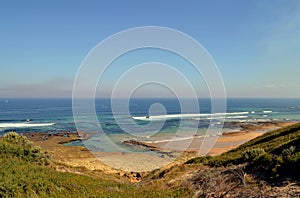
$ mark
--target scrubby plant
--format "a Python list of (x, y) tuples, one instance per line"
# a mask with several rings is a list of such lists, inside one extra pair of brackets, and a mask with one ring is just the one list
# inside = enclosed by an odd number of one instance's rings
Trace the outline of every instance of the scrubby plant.
[(193, 158), (184, 163), (187, 164), (191, 164), (200, 163), (205, 165), (209, 165), (208, 164), (212, 158), (211, 156), (201, 156), (203, 157)]
[(260, 164), (264, 167), (268, 166), (271, 162), (272, 162), (273, 158), (272, 154), (266, 153), (264, 153), (262, 154), (257, 157), (253, 159), (253, 164)]
[(25, 136), (17, 134), (19, 133), (14, 132), (10, 132), (6, 134), (5, 134), (3, 138), (3, 141), (6, 142), (16, 145), (23, 147), (30, 147), (32, 146), (32, 142), (28, 140), (29, 139)]
[(48, 165), (50, 162), (50, 157), (48, 153), (46, 152), (41, 152), (39, 147), (37, 147), (33, 146), (32, 142), (26, 137), (15, 132), (10, 132), (6, 134), (5, 134), (3, 138), (0, 141), (0, 157), (10, 158), (14, 158), (15, 157), (23, 160), (32, 162), (43, 165)]
[(296, 147), (294, 146), (290, 146), (289, 148), (285, 149), (283, 149), (282, 153), (282, 157), (285, 159), (289, 158), (291, 156), (295, 153)]
[(287, 158), (288, 162), (293, 163), (300, 163), (300, 152), (295, 153), (292, 157), (291, 155), (288, 159)]
[(299, 168), (300, 166), (300, 152), (298, 152), (290, 156), (286, 159), (286, 162), (284, 166), (284, 171), (289, 170), (293, 175), (294, 176), (299, 178), (300, 176)]
[(250, 162), (256, 158), (257, 158), (263, 154), (265, 153), (264, 149), (259, 148), (255, 148), (253, 149), (248, 149), (243, 152), (242, 152), (241, 156), (242, 160), (244, 160), (246, 162)]

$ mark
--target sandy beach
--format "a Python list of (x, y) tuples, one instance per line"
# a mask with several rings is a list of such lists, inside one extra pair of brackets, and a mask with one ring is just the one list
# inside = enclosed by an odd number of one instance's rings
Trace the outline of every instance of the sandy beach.
[[(204, 137), (194, 137), (192, 140), (184, 140), (173, 142), (164, 142), (147, 144), (142, 143), (142, 146), (149, 146), (152, 150), (156, 150), (157, 152), (144, 153), (96, 152), (92, 153), (86, 148), (82, 146), (64, 146), (63, 143), (89, 137), (84, 137), (84, 134), (67, 134), (63, 133), (45, 137), (42, 134), (38, 135), (31, 135), (29, 138), (33, 141), (35, 146), (40, 146), (43, 150), (47, 150), (51, 155), (54, 162), (76, 167), (84, 167), (90, 170), (99, 170), (108, 173), (123, 175), (130, 173), (130, 177), (132, 181), (137, 181), (141, 179), (143, 173), (172, 164), (183, 162), (188, 159), (194, 157), (199, 156), (199, 149), (204, 140)], [(213, 146), (207, 153), (207, 155), (217, 155), (234, 148), (256, 137), (261, 135), (266, 131), (293, 124), (292, 122), (263, 122), (265, 123), (247, 124), (239, 124), (241, 131), (237, 132), (229, 132), (217, 137), (211, 137), (215, 144)], [(191, 144), (184, 150), (176, 149), (177, 148), (183, 148), (179, 145), (185, 145), (187, 141)], [(171, 145), (176, 148), (172, 149)], [(206, 141), (210, 140), (206, 138)]]
[(221, 134), (223, 135), (208, 137), (196, 136), (192, 138), (180, 139), (176, 139), (173, 141), (167, 141), (151, 143), (147, 143), (143, 144), (152, 148), (175, 151), (184, 152), (194, 153), (197, 155), (217, 155), (221, 154), (242, 144), (263, 134), (264, 132), (276, 129), (293, 124), (295, 122), (260, 122), (256, 123), (232, 123), (232, 124), (240, 127), (242, 129), (240, 131), (228, 132)]

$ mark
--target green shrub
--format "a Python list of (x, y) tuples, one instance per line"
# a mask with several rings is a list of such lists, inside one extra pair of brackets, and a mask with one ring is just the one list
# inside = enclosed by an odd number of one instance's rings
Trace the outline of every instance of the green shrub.
[(263, 166), (264, 166), (268, 165), (272, 162), (273, 158), (272, 154), (266, 153), (264, 153), (260, 155), (253, 159), (254, 164), (255, 163), (259, 163)]
[(17, 134), (19, 133), (14, 132), (10, 132), (6, 134), (5, 134), (3, 138), (3, 141), (6, 142), (16, 145), (23, 147), (30, 147), (32, 146), (32, 142), (28, 140), (29, 139), (25, 136)]
[(294, 146), (290, 146), (289, 148), (285, 149), (283, 149), (282, 153), (282, 157), (286, 159), (288, 158), (295, 153), (296, 147)]
[(42, 165), (48, 165), (50, 162), (50, 158), (49, 154), (45, 152), (41, 152), (39, 147), (35, 147), (33, 146), (31, 141), (30, 141), (24, 136), (18, 134), (14, 132), (10, 132), (6, 134), (5, 134), (3, 138), (0, 141), (0, 157), (4, 158), (12, 158), (16, 157), (23, 160), (33, 162)]
[(300, 163), (300, 152), (298, 152), (292, 156), (289, 157), (288, 160), (289, 163)]
[(284, 167), (285, 169), (286, 170), (287, 170), (294, 176), (299, 178), (300, 176), (299, 168), (300, 166), (300, 152), (299, 152), (295, 153), (295, 154), (291, 156), (286, 159), (286, 163)]
[(210, 156), (202, 156), (204, 157), (199, 157), (191, 159), (184, 163), (187, 164), (195, 164), (200, 163), (206, 165), (208, 165), (209, 161), (213, 158)]
[(256, 157), (257, 158), (263, 154), (265, 154), (265, 153), (264, 149), (258, 148), (253, 148), (255, 149), (250, 149), (246, 150), (243, 152), (242, 152), (241, 156), (242, 160), (244, 160), (246, 162), (252, 162), (252, 159), (253, 161)]

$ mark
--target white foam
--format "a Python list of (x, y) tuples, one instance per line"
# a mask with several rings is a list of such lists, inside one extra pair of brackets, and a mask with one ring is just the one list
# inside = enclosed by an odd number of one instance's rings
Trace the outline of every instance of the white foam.
[(248, 118), (248, 116), (229, 116), (225, 118), (234, 119), (241, 119)]
[[(265, 122), (269, 122), (273, 120), (271, 119), (248, 119), (246, 120), (241, 120), (238, 122), (245, 123), (250, 123)], [(267, 117), (266, 115), (265, 117)]]
[(270, 110), (267, 110), (263, 111), (263, 113), (272, 113), (272, 111)]
[(54, 123), (0, 123), (0, 128), (20, 128), (35, 127), (50, 126), (56, 124)]
[(229, 119), (241, 119), (248, 118), (248, 116), (210, 116), (212, 117), (202, 118), (192, 118), (192, 119), (197, 121), (200, 120), (206, 119), (207, 120), (211, 120), (226, 119), (224, 118)]
[(235, 112), (231, 113), (224, 113), (206, 114), (173, 114), (163, 115), (145, 116), (138, 116), (140, 117), (135, 116), (131, 117), (136, 120), (150, 121), (157, 120), (163, 120), (172, 119), (179, 118), (177, 119), (184, 118), (193, 118), (206, 117), (210, 117), (213, 119), (217, 117), (221, 118), (228, 115), (242, 115), (249, 114), (249, 112)]
[(217, 134), (215, 135), (204, 135), (198, 136), (198, 135), (187, 137), (178, 137), (170, 139), (159, 140), (153, 141), (143, 141), (146, 143), (166, 143), (171, 142), (182, 141), (194, 139), (199, 138), (206, 138), (219, 136), (221, 136)]
[(196, 137), (181, 137), (183, 138), (179, 138), (167, 139), (163, 140), (151, 141), (145, 141), (145, 143), (161, 143), (170, 142), (181, 141), (193, 139)]

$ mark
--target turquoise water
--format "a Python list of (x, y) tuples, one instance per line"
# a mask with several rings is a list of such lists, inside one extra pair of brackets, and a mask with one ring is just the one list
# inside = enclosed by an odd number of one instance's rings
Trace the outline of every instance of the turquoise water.
[[(223, 131), (236, 130), (229, 123), (233, 121), (238, 122), (279, 121), (300, 121), (300, 99), (227, 99), (227, 114), (216, 115), (210, 115), (211, 111), (211, 104), (209, 99), (199, 99), (199, 107), (200, 111), (193, 111), (193, 108), (182, 116), (179, 101), (175, 99), (131, 99), (129, 105), (129, 116), (122, 112), (117, 112), (113, 115), (111, 108), (111, 103), (110, 99), (95, 99), (95, 109), (99, 123), (91, 122), (90, 115), (86, 114), (76, 126), (80, 126), (80, 130), (88, 133), (93, 132), (91, 139), (84, 142), (90, 145), (92, 149), (101, 151), (114, 150), (108, 142), (110, 141), (117, 145), (116, 150), (120, 146), (126, 148), (121, 142), (128, 139), (134, 139), (146, 141), (160, 141), (172, 138), (183, 138), (192, 135), (198, 135), (202, 136), (206, 134), (207, 129), (211, 124), (212, 119), (218, 124), (218, 119), (226, 118), (226, 120)], [(10, 131), (15, 131), (19, 133), (28, 132), (44, 132), (53, 133), (63, 131), (75, 132), (77, 131), (73, 116), (71, 99), (0, 99), (0, 135)], [(164, 108), (167, 115), (161, 114), (157, 111), (148, 120), (145, 116), (149, 115), (149, 108), (154, 104), (161, 104)], [(181, 123), (184, 130), (187, 134), (177, 132)], [(131, 130), (133, 126), (138, 126), (141, 130)], [(79, 142), (75, 142), (71, 144), (82, 144)], [(156, 128), (161, 123), (161, 128)], [(122, 104), (122, 98), (119, 103)]]

